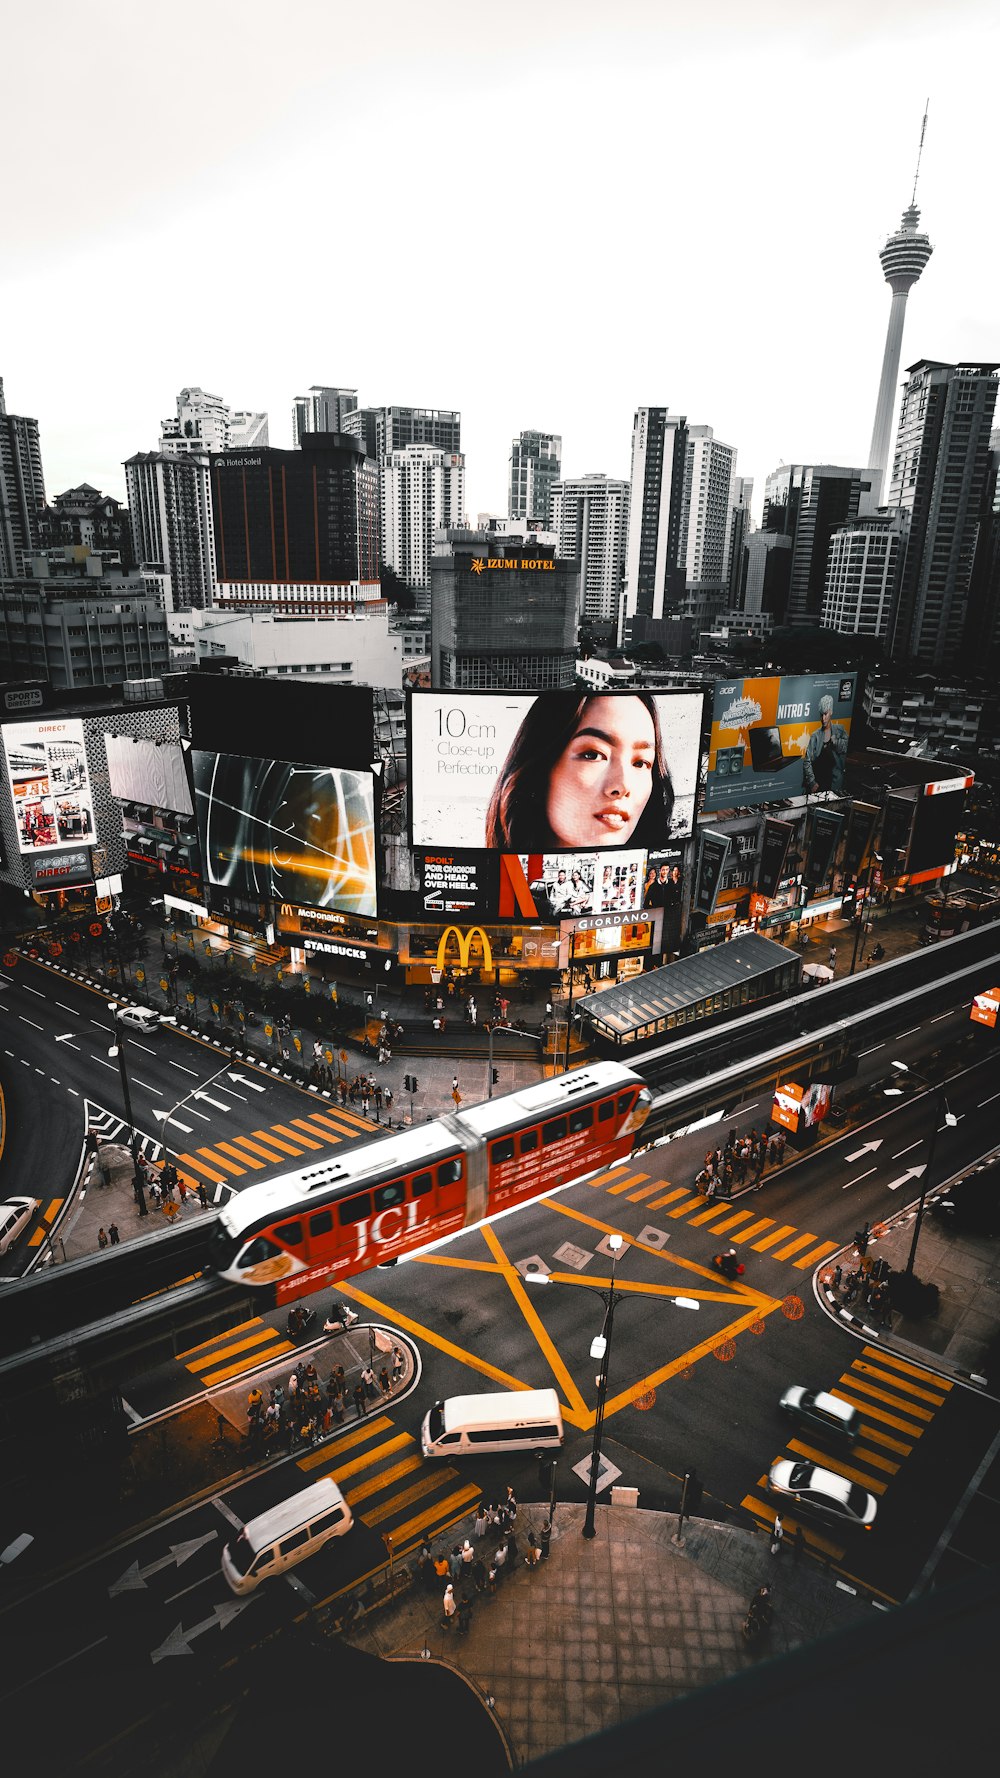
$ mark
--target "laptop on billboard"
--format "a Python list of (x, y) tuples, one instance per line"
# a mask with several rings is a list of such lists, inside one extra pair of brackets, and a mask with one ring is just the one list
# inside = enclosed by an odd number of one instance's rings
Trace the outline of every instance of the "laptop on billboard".
[(801, 761), (801, 755), (796, 753), (791, 756), (783, 755), (780, 731), (777, 727), (750, 728), (748, 733), (753, 771), (770, 772), (782, 770), (787, 767)]

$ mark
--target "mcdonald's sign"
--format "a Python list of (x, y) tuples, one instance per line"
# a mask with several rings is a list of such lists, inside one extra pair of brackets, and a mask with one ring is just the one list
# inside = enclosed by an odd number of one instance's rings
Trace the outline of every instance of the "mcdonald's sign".
[(493, 966), (491, 946), (485, 931), (481, 926), (472, 926), (464, 934), (456, 925), (449, 925), (443, 930), (438, 946), (436, 958), (437, 967), (442, 970), (447, 966), (449, 941), (453, 936), (458, 950), (458, 959), (460, 968), (469, 969), (473, 942), (478, 937), (481, 945), (483, 957), (482, 967), (490, 970)]

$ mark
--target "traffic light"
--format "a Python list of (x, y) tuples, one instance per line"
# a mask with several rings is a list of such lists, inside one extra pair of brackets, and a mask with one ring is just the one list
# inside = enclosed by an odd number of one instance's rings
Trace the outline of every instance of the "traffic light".
[(404, 1078), (403, 1085), (406, 1092), (413, 1095), (417, 1090), (418, 1084), (417, 1079), (414, 1075), (407, 1074)]
[(492, 1079), (492, 1084), (497, 1084), (499, 1080), (499, 1071), (497, 1067), (493, 1067), (491, 1071)]

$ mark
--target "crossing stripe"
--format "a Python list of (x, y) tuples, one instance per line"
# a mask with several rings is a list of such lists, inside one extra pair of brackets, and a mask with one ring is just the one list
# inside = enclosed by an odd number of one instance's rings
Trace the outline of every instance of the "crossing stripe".
[(286, 1154), (297, 1157), (301, 1155), (303, 1151), (302, 1146), (296, 1146), (278, 1139), (268, 1130), (258, 1130), (253, 1132), (253, 1136), (268, 1144), (274, 1149)]
[(393, 1486), (407, 1475), (424, 1466), (425, 1460), (418, 1449), (387, 1470), (379, 1472), (364, 1483), (352, 1485), (351, 1492), (351, 1505), (355, 1506), (375, 1494)]
[(621, 1176), (624, 1169), (622, 1164), (618, 1164), (614, 1168), (606, 1170), (589, 1178), (586, 1183), (593, 1187), (600, 1187)]
[(314, 1121), (319, 1122), (327, 1121), (342, 1133), (354, 1134), (371, 1128), (370, 1121), (359, 1115), (352, 1112), (346, 1107), (330, 1107), (310, 1114)]
[(259, 1326), (266, 1328), (266, 1324), (261, 1322), (258, 1317), (253, 1317), (229, 1329), (223, 1336), (216, 1335), (190, 1348), (180, 1352), (176, 1355), (179, 1360), (185, 1361), (194, 1354), (216, 1348), (220, 1337), (228, 1338), (247, 1329)]
[[(376, 1437), (392, 1430), (393, 1421), (382, 1414), (362, 1419), (353, 1424), (350, 1431), (338, 1437), (335, 1456), (339, 1459), (345, 1451), (354, 1449)], [(331, 1457), (331, 1451), (328, 1445), (312, 1454), (300, 1460), (298, 1465), (304, 1468), (313, 1467)]]
[(644, 1201), (657, 1191), (662, 1183), (661, 1181), (655, 1181), (652, 1183), (644, 1186), (637, 1191), (629, 1194), (628, 1201), (631, 1203), (639, 1203)]
[(440, 1490), (442, 1479), (436, 1466), (426, 1467), (418, 1479), (408, 1488), (379, 1505), (370, 1508), (362, 1514), (364, 1522), (369, 1527), (377, 1526), (395, 1517), (400, 1511), (411, 1508), (419, 1501)]
[(781, 1240), (795, 1232), (793, 1225), (782, 1225), (754, 1245), (753, 1252), (764, 1252)]
[(691, 1226), (701, 1226), (710, 1222), (716, 1217), (727, 1213), (730, 1206), (716, 1202), (696, 1216), (691, 1217)]
[(255, 1170), (263, 1170), (264, 1163), (243, 1152), (227, 1141), (217, 1141), (211, 1146), (225, 1155), (232, 1155), (241, 1161), (245, 1161), (247, 1166)]
[(907, 1374), (933, 1383), (934, 1387), (946, 1393), (951, 1391), (954, 1386), (954, 1380), (939, 1377), (925, 1368), (908, 1362), (895, 1354), (882, 1349), (865, 1346), (862, 1350), (862, 1356), (876, 1359), (881, 1363)]
[(690, 1199), (690, 1194), (687, 1188), (673, 1188), (667, 1190), (659, 1197), (651, 1201), (648, 1207), (652, 1209), (659, 1208), (675, 1201), (679, 1198)]
[(441, 1500), (428, 1510), (395, 1527), (393, 1541), (396, 1555), (399, 1556), (414, 1546), (410, 1540), (414, 1540), (432, 1526), (437, 1526), (441, 1532), (451, 1523), (467, 1515), (469, 1505), (482, 1499), (482, 1489), (472, 1486), (466, 1486)]
[(853, 1454), (866, 1464), (882, 1470), (889, 1474), (894, 1474), (898, 1473), (902, 1465), (874, 1451), (868, 1449), (860, 1445), (855, 1445)]
[[(319, 1150), (322, 1144), (309, 1136), (304, 1136), (282, 1124), (277, 1124), (272, 1127), (291, 1141), (298, 1142), (308, 1148)], [(304, 1122), (304, 1120), (291, 1120), (295, 1122)]]
[(852, 1374), (864, 1377), (870, 1377), (897, 1389), (902, 1393), (938, 1407), (942, 1406), (946, 1396), (921, 1388), (917, 1385), (879, 1366), (866, 1364), (858, 1360), (852, 1367)]
[[(208, 1388), (229, 1380), (259, 1365), (263, 1354), (259, 1349), (240, 1363), (229, 1366), (215, 1372), (205, 1374), (200, 1379), (203, 1385)], [(296, 1349), (294, 1342), (282, 1340), (267, 1348), (267, 1360), (271, 1360)]]
[(770, 1256), (780, 1260), (785, 1260), (805, 1246), (816, 1242), (817, 1238), (814, 1234), (807, 1233), (796, 1237)]
[[(807, 1545), (821, 1551), (833, 1559), (840, 1559), (845, 1553), (845, 1546), (832, 1543), (813, 1527), (787, 1513), (781, 1502), (781, 1497), (776, 1495), (774, 1503), (765, 1504), (749, 1493), (740, 1504), (757, 1519), (768, 1532), (772, 1527), (775, 1510), (781, 1514), (785, 1534), (795, 1529)], [(758, 1485), (763, 1488), (765, 1484), (763, 1480)]]
[(741, 1211), (733, 1214), (729, 1220), (715, 1226), (713, 1233), (720, 1234), (725, 1233), (742, 1222), (746, 1222), (752, 1218), (752, 1213), (748, 1211)]
[(816, 1265), (824, 1257), (838, 1249), (838, 1243), (830, 1241), (823, 1241), (795, 1262), (796, 1269), (806, 1270)]
[(649, 1178), (647, 1173), (641, 1173), (628, 1174), (608, 1189), (608, 1195), (621, 1195), (631, 1187)]
[(217, 1168), (211, 1168), (200, 1162), (193, 1156), (187, 1153), (181, 1153), (176, 1156), (178, 1161), (186, 1168), (190, 1168), (214, 1184), (225, 1182), (225, 1174)]
[(233, 1139), (235, 1144), (241, 1149), (245, 1149), (255, 1155), (262, 1155), (266, 1161), (274, 1163), (280, 1161), (282, 1157), (276, 1150), (276, 1146), (266, 1147), (261, 1143), (249, 1137), (239, 1136)]
[[(865, 1414), (913, 1438), (921, 1437), (924, 1426), (875, 1406), (874, 1402), (883, 1402), (896, 1407), (895, 1398), (886, 1392), (875, 1389), (860, 1380), (851, 1380), (850, 1389), (857, 1392), (854, 1397), (845, 1393), (842, 1397)], [(925, 1410), (907, 1408), (905, 1411), (929, 1423), (934, 1416)]]
[(187, 1368), (195, 1374), (223, 1360), (262, 1344), (270, 1342), (277, 1338), (275, 1331), (265, 1324), (243, 1339), (227, 1345), (219, 1345), (217, 1341), (213, 1343), (213, 1349), (197, 1357), (193, 1356), (184, 1361)]
[[(867, 1424), (863, 1421), (861, 1427), (861, 1436), (871, 1442), (893, 1451), (902, 1456), (911, 1455), (913, 1448), (912, 1442), (907, 1443), (895, 1438), (875, 1427)], [(864, 1403), (851, 1404), (860, 1408), (864, 1408)]]
[(765, 1229), (774, 1227), (774, 1220), (768, 1217), (762, 1217), (753, 1222), (750, 1227), (736, 1233), (732, 1238), (734, 1243), (743, 1243), (762, 1233)]
[(223, 1179), (227, 1173), (241, 1175), (247, 1170), (240, 1166), (236, 1162), (216, 1153), (215, 1148), (207, 1145), (196, 1151), (200, 1154), (207, 1157), (223, 1170)]
[(47, 1229), (55, 1219), (65, 1200), (62, 1197), (51, 1201), (42, 1213), (41, 1224), (34, 1230), (27, 1243), (29, 1247), (40, 1245), (47, 1235)]
[(829, 1470), (835, 1460), (839, 1466), (833, 1472), (868, 1489), (874, 1493), (883, 1494), (889, 1483), (881, 1478), (873, 1478), (864, 1471), (842, 1464), (840, 1460), (831, 1458), (829, 1453), (809, 1446), (797, 1440), (790, 1440), (787, 1448), (794, 1454)]

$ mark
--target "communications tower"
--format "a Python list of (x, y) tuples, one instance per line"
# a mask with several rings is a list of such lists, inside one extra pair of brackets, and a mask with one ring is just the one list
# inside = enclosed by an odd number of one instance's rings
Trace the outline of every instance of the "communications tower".
[(881, 505), (889, 453), (891, 427), (899, 367), (907, 297), (912, 287), (919, 279), (933, 251), (928, 235), (918, 232), (920, 213), (915, 201), (927, 120), (925, 108), (910, 206), (903, 213), (899, 230), (890, 236), (880, 254), (884, 276), (893, 293), (868, 463), (873, 476), (869, 504), (872, 508)]

